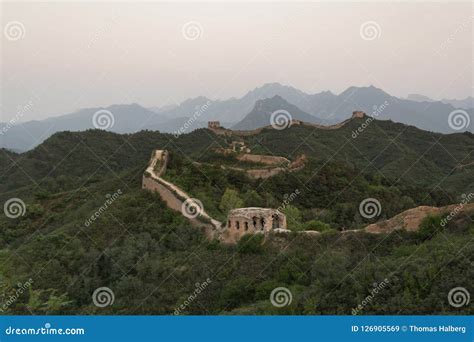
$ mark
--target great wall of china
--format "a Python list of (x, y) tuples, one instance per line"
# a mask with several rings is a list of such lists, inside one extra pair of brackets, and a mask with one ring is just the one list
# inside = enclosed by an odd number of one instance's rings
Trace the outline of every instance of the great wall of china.
[[(229, 215), (225, 224), (211, 217), (197, 201), (176, 185), (167, 181), (162, 177), (165, 173), (168, 165), (169, 157), (169, 152), (166, 150), (155, 150), (152, 154), (148, 165), (142, 177), (142, 188), (153, 192), (157, 192), (169, 208), (179, 212), (188, 219), (193, 226), (203, 228), (207, 237), (211, 239), (216, 238), (224, 242), (231, 243), (236, 243), (244, 233), (264, 233), (274, 229), (279, 229), (280, 232), (286, 230), (278, 228), (286, 228), (286, 218), (284, 214), (280, 213), (275, 210), (266, 208), (242, 208), (233, 210)], [(285, 158), (253, 155), (256, 157), (246, 157), (247, 160), (263, 160), (272, 165), (277, 162), (290, 162)], [(243, 220), (236, 218), (253, 215), (253, 220), (248, 221), (248, 217)], [(283, 225), (275, 225), (273, 219), (275, 219)], [(241, 215), (242, 210), (245, 210), (246, 215)], [(242, 220), (242, 228), (239, 226)], [(286, 168), (280, 168), (284, 171)]]
[[(195, 200), (184, 191), (177, 186), (163, 179), (162, 176), (166, 171), (169, 156), (169, 152), (165, 150), (155, 150), (152, 154), (149, 164), (142, 177), (142, 188), (158, 193), (169, 208), (176, 211), (183, 213), (183, 210), (194, 210), (201, 207)], [(187, 217), (192, 225), (204, 228), (207, 236), (213, 238), (221, 227), (221, 223), (211, 217), (203, 209), (196, 215), (191, 212)]]
[[(169, 208), (182, 213), (190, 222), (194, 226), (203, 228), (207, 237), (211, 239), (216, 238), (226, 243), (236, 243), (242, 235), (250, 233), (268, 233), (272, 232), (283, 233), (291, 232), (286, 227), (286, 218), (282, 213), (269, 208), (241, 208), (232, 210), (224, 224), (207, 214), (201, 204), (176, 185), (162, 178), (168, 166), (169, 154), (168, 150), (155, 150), (152, 154), (150, 161), (142, 177), (142, 188), (159, 194)], [(373, 234), (388, 233), (397, 230), (417, 231), (424, 218), (431, 215), (446, 215), (444, 219), (449, 221), (448, 217), (461, 213), (474, 213), (474, 204), (466, 202), (442, 207), (419, 206), (405, 211), (389, 219), (371, 224), (362, 229), (340, 231), (344, 234), (365, 232)], [(302, 169), (306, 162), (306, 155), (301, 155), (292, 162), (286, 158), (276, 156), (256, 155), (247, 153), (237, 155), (237, 160), (267, 165), (271, 168), (246, 169), (221, 166), (221, 167), (244, 172), (251, 178), (267, 178), (283, 172), (292, 172)], [(218, 122), (213, 123), (209, 129), (217, 134), (236, 135), (242, 135), (242, 131), (233, 131), (218, 127)], [(284, 226), (276, 226), (270, 223), (275, 216), (275, 212), (278, 212), (279, 222), (284, 222)], [(348, 119), (340, 124), (331, 126), (320, 126), (326, 129), (335, 129), (341, 127), (352, 119)], [(319, 231), (301, 231), (300, 233), (311, 235), (320, 235)], [(252, 131), (246, 131), (245, 135), (258, 134), (263, 128)], [(364, 117), (364, 112), (354, 112), (352, 117)], [(244, 217), (244, 221), (234, 221), (234, 218)], [(186, 214), (186, 210), (197, 210), (199, 211)], [(259, 217), (257, 221), (261, 220), (261, 224), (257, 225), (255, 219)], [(319, 125), (304, 123), (303, 124), (319, 127)], [(230, 151), (220, 151), (224, 154)], [(245, 213), (242, 217), (241, 213)]]
[[(253, 130), (233, 130), (221, 127), (219, 121), (213, 121), (209, 123), (208, 128), (216, 134), (218, 135), (233, 136), (249, 136), (256, 135), (262, 132), (262, 130), (269, 129), (273, 129), (273, 126), (269, 125)], [(319, 129), (328, 130), (332, 130), (340, 128), (355, 118), (363, 118), (366, 116), (365, 112), (359, 111), (354, 111), (351, 118), (345, 120), (337, 124), (327, 126), (313, 123), (306, 122), (299, 120), (293, 120), (289, 123), (289, 127), (301, 125), (305, 126), (314, 127)]]

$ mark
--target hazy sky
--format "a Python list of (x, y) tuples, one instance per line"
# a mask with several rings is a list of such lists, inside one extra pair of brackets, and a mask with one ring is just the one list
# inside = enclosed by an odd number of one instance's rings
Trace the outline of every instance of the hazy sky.
[(1, 78), (0, 121), (7, 121), (21, 113), (21, 121), (43, 118), (72, 112), (83, 107), (107, 106), (111, 104), (136, 102), (146, 106), (157, 106), (181, 101), (187, 98), (202, 95), (212, 98), (240, 97), (248, 91), (267, 82), (279, 82), (312, 93), (328, 90), (339, 93), (352, 85), (360, 86), (372, 84), (396, 96), (419, 93), (435, 98), (463, 98), (473, 94), (473, 3), (467, 2), (458, 4), (446, 3), (240, 3), (182, 3), (148, 2), (115, 3), (111, 2), (59, 3), (36, 2), (32, 3), (2, 3)]

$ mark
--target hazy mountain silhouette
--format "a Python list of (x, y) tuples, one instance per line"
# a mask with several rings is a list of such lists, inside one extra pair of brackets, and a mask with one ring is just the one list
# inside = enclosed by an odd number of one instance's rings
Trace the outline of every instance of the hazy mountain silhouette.
[[(451, 112), (455, 110), (453, 106), (439, 101), (433, 102), (420, 102), (394, 97), (380, 89), (373, 86), (367, 87), (350, 87), (340, 94), (336, 95), (330, 92), (324, 92), (312, 95), (306, 95), (300, 91), (297, 98), (292, 97), (294, 102), (287, 99), (284, 94), (280, 96), (292, 104), (298, 103), (297, 107), (301, 110), (321, 120), (327, 124), (340, 122), (349, 118), (354, 110), (361, 110), (372, 116), (382, 120), (389, 120), (415, 126), (422, 129), (442, 133), (450, 133), (457, 132), (450, 127), (448, 121), (448, 117)], [(462, 130), (473, 132), (473, 124)], [(471, 109), (465, 111), (472, 117), (474, 111)], [(240, 123), (234, 127), (248, 127), (248, 124), (239, 125)], [(251, 122), (247, 117), (245, 122)], [(252, 128), (257, 128), (260, 126), (256, 126)], [(292, 91), (292, 95), (296, 94)]]
[(467, 97), (464, 99), (456, 100), (458, 99), (442, 99), (441, 101), (445, 103), (451, 104), (453, 107), (467, 109), (473, 109), (474, 107), (474, 97), (470, 97), (472, 96), (468, 97)]
[(296, 106), (291, 104), (281, 97), (276, 95), (270, 99), (257, 100), (253, 109), (247, 116), (237, 124), (232, 127), (233, 129), (240, 130), (250, 130), (261, 127), (267, 126), (272, 124), (271, 114), (279, 110), (287, 112), (289, 115), (282, 113), (283, 120), (290, 120), (292, 119), (315, 123), (320, 123), (323, 121), (303, 111)]
[[(125, 105), (114, 105), (104, 108), (92, 108), (82, 109), (73, 113), (57, 117), (50, 118), (39, 121), (31, 121), (10, 127), (5, 124), (0, 124), (0, 129), (5, 126), (5, 132), (0, 135), (0, 147), (16, 150), (27, 150), (32, 148), (39, 144), (53, 134), (60, 131), (81, 131), (96, 128), (93, 122), (94, 114), (101, 110), (112, 113), (113, 121), (104, 121), (102, 127), (107, 130), (119, 133), (131, 133), (147, 128), (148, 124), (157, 124), (166, 121), (167, 117), (147, 109), (137, 104), (127, 104)], [(108, 114), (102, 114), (103, 121), (110, 119)]]
[(419, 102), (434, 102), (436, 101), (432, 99), (427, 96), (419, 94), (409, 94), (406, 99), (409, 100)]
[[(447, 104), (449, 104), (456, 108), (469, 109), (473, 109), (474, 107), (474, 97), (469, 96), (464, 99), (443, 99), (438, 102), (440, 102)], [(409, 100), (420, 102), (437, 102), (437, 101), (430, 98), (426, 96), (418, 94), (411, 94), (406, 98)]]
[[(327, 124), (332, 124), (348, 119), (354, 110), (362, 110), (371, 115), (383, 120), (390, 119), (397, 122), (413, 125), (419, 128), (436, 132), (447, 133), (455, 132), (448, 124), (448, 115), (457, 108), (452, 105), (438, 101), (429, 102), (429, 98), (414, 94), (408, 99), (397, 98), (373, 86), (365, 87), (350, 87), (338, 95), (328, 91), (312, 94), (308, 94), (295, 88), (277, 83), (268, 83), (250, 91), (241, 98), (232, 98), (225, 100), (211, 100), (205, 97), (198, 97), (186, 100), (180, 104), (161, 107), (145, 108), (137, 104), (115, 105), (105, 108), (88, 108), (66, 115), (38, 121), (31, 121), (11, 127), (6, 123), (0, 123), (0, 147), (22, 152), (34, 147), (57, 131), (78, 131), (94, 128), (93, 117), (97, 111), (105, 109), (113, 113), (114, 125), (106, 129), (118, 133), (131, 133), (144, 129), (173, 133), (187, 126), (185, 133), (205, 126), (208, 120), (219, 120), (224, 127), (234, 126), (241, 129), (252, 129), (268, 125), (269, 117), (261, 114), (271, 109), (274, 111), (279, 109), (288, 110), (296, 119)], [(462, 100), (444, 100), (457, 105), (461, 108), (468, 108), (473, 98)], [(257, 100), (272, 99), (276, 96), (280, 99), (262, 103), (262, 110), (255, 110)], [(474, 112), (472, 108), (465, 111), (472, 117)], [(463, 130), (473, 132), (473, 124)], [(276, 108), (279, 102), (283, 108)]]

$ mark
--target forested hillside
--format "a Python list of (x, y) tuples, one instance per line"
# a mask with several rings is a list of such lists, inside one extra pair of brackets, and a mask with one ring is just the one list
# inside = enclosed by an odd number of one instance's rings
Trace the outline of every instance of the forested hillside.
[[(349, 314), (369, 294), (375, 283), (388, 280), (388, 286), (360, 314), (472, 314), (471, 307), (455, 308), (448, 304), (446, 295), (455, 286), (469, 287), (474, 277), (473, 215), (458, 215), (446, 225), (440, 225), (441, 217), (428, 217), (417, 232), (398, 231), (390, 234), (342, 233), (348, 229), (359, 229), (372, 222), (393, 216), (404, 210), (420, 205), (440, 206), (460, 202), (463, 194), (472, 193), (474, 181), (473, 162), (474, 136), (468, 133), (447, 135), (435, 134), (387, 121), (372, 121), (357, 138), (352, 136), (365, 119), (355, 119), (339, 129), (327, 130), (306, 126), (294, 126), (282, 131), (267, 129), (254, 136), (234, 137), (217, 136), (205, 128), (179, 137), (148, 131), (122, 135), (96, 130), (77, 133), (67, 132), (57, 133), (33, 150), (22, 154), (0, 150), (0, 201), (19, 197), (25, 204), (25, 214), (16, 218), (0, 215), (0, 269), (3, 303), (12, 296), (18, 284), (32, 280), (32, 284), (2, 313), (89, 314), (171, 314), (194, 292), (196, 285), (210, 279), (209, 285), (180, 313), (188, 314)], [(235, 246), (208, 240), (180, 214), (167, 208), (159, 196), (141, 189), (141, 178), (153, 149), (167, 149), (171, 156), (166, 177), (203, 202), (205, 209), (224, 221), (230, 198), (241, 205), (277, 207), (298, 188), (299, 193), (285, 209), (292, 234), (244, 238)], [(297, 172), (283, 173), (269, 179), (251, 180), (241, 172), (221, 168), (222, 156), (215, 153), (215, 148), (226, 147), (235, 139), (244, 141), (253, 153), (282, 156), (292, 160), (303, 153), (309, 157), (305, 167)], [(381, 204), (381, 215), (373, 219), (362, 218), (357, 207), (367, 197), (377, 198)], [(91, 294), (102, 285), (114, 290), (114, 304), (102, 309), (92, 303)], [(269, 302), (270, 291), (280, 286), (290, 289), (293, 297), (290, 305), (279, 309)], [(296, 232), (305, 229), (320, 230), (320, 236), (301, 235)], [(225, 157), (225, 165), (237, 162), (231, 154)], [(106, 204), (107, 208), (97, 217), (90, 217)]]

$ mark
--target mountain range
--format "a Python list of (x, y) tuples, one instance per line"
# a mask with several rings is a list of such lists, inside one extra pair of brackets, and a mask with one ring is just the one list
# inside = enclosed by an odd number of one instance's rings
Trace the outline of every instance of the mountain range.
[[(463, 99), (443, 99), (438, 102), (441, 102), (447, 104), (449, 104), (456, 108), (469, 109), (470, 109), (474, 108), (474, 97), (470, 96)], [(426, 96), (418, 94), (411, 94), (407, 96), (407, 99), (410, 100), (418, 102), (437, 102), (437, 101)]]
[[(244, 97), (224, 100), (211, 100), (203, 96), (186, 100), (178, 105), (146, 108), (137, 104), (129, 104), (113, 105), (106, 108), (86, 108), (73, 113), (38, 121), (30, 121), (19, 124), (0, 123), (0, 147), (19, 152), (32, 149), (54, 133), (60, 131), (81, 131), (94, 128), (93, 119), (96, 112), (105, 110), (113, 114), (113, 124), (107, 126), (106, 130), (118, 133), (132, 133), (142, 130), (156, 130), (166, 133), (186, 133), (206, 126), (208, 120), (219, 120), (222, 126), (245, 130), (268, 126), (271, 113), (276, 110), (287, 110), (293, 119), (323, 124), (332, 124), (348, 119), (354, 110), (361, 110), (382, 120), (390, 120), (415, 126), (422, 129), (436, 132), (447, 133), (455, 132), (448, 124), (448, 115), (457, 108), (465, 108), (467, 115), (473, 116), (472, 99), (456, 100), (433, 101), (420, 95), (411, 95), (406, 99), (395, 97), (374, 86), (364, 87), (350, 87), (339, 95), (326, 91), (314, 94), (308, 94), (295, 88), (277, 83), (269, 83), (248, 92)], [(474, 132), (472, 124), (464, 129), (468, 131)]]

